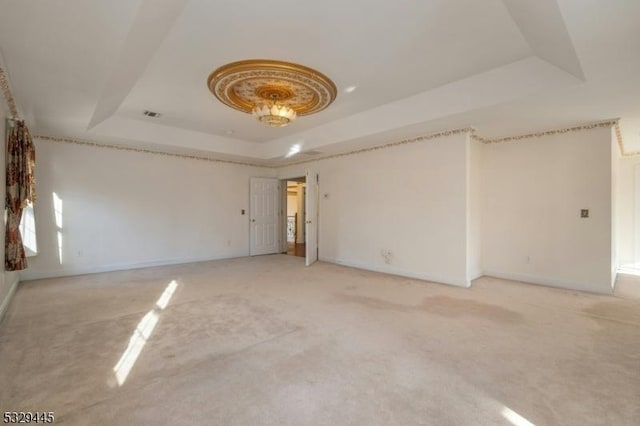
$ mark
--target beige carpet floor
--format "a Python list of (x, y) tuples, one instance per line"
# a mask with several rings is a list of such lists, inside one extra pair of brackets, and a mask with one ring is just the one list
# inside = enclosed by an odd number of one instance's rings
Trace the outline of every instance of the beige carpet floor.
[(444, 425), (640, 425), (640, 282), (634, 277), (623, 277), (624, 297), (609, 297), (522, 284), (491, 278), (478, 279), (470, 290), (320, 263), (305, 269), (302, 258), (275, 255), (27, 282), (21, 284), (0, 330), (0, 410), (55, 411), (56, 424), (75, 425), (263, 425), (402, 425), (421, 424)]

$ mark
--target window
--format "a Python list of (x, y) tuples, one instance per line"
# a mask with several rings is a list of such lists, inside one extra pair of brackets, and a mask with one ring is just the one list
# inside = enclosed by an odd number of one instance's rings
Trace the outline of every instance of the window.
[(26, 256), (29, 257), (37, 255), (37, 244), (36, 237), (35, 218), (33, 204), (29, 203), (23, 210), (20, 226), (20, 231), (22, 238)]

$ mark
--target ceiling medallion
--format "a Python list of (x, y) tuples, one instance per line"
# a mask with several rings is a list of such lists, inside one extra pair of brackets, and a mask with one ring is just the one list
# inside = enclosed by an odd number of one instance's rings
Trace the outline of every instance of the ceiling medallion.
[(251, 114), (261, 122), (273, 127), (283, 127), (295, 120), (297, 116), (309, 115), (323, 110), (333, 102), (337, 94), (336, 86), (327, 76), (313, 69), (293, 63), (271, 60), (244, 60), (225, 65), (213, 71), (208, 77), (207, 85), (216, 98), (229, 107)]

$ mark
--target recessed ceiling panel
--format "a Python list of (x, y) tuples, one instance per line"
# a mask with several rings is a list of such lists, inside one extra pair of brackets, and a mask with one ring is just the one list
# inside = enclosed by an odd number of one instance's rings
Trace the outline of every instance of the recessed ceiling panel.
[[(244, 0), (221, 2), (194, 0), (189, 3), (144, 73), (118, 112), (123, 116), (140, 119), (140, 112), (149, 109), (163, 113), (164, 124), (219, 135), (233, 129), (234, 137), (259, 142), (275, 139), (396, 100), (527, 57), (531, 51), (500, 0), (477, 1), (473, 0), (387, 1), (348, 2), (333, 0), (318, 2), (289, 1), (259, 2)], [(300, 63), (321, 70), (337, 83), (339, 94), (333, 105), (312, 117), (302, 117), (286, 128), (270, 129), (256, 123), (247, 115), (221, 106), (207, 89), (207, 77), (212, 70), (227, 63), (251, 58), (266, 58)], [(358, 87), (351, 94), (343, 92), (349, 85)]]

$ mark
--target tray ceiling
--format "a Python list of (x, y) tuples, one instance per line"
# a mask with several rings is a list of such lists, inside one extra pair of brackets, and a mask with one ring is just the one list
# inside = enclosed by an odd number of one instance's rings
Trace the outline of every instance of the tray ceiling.
[[(489, 136), (619, 117), (631, 149), (640, 144), (640, 110), (636, 101), (640, 94), (640, 31), (636, 23), (640, 16), (640, 3), (623, 0), (604, 3), (573, 0), (543, 0), (527, 2), (512, 0), (399, 0), (394, 2), (374, 0), (309, 2), (296, 0), (214, 2), (203, 0), (118, 0), (106, 2), (80, 0), (20, 1), (0, 0), (0, 54), (21, 112), (30, 122), (34, 132), (143, 145), (153, 144), (263, 160), (282, 158), (295, 143), (304, 150), (328, 147), (334, 152), (340, 144), (380, 135), (403, 136), (450, 127), (474, 126)], [(268, 128), (243, 113), (220, 104), (207, 88), (207, 78), (213, 69), (230, 62), (254, 58), (264, 58), (296, 62), (322, 71), (336, 83), (339, 95), (329, 108), (283, 128)], [(160, 118), (145, 117), (144, 111), (159, 112)]]

